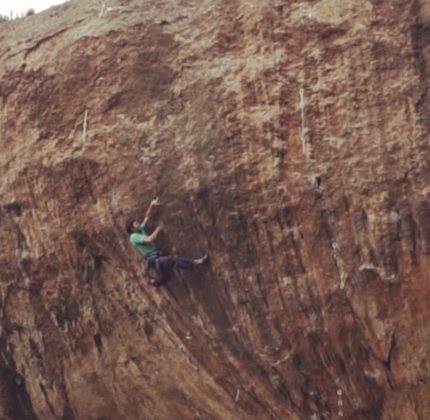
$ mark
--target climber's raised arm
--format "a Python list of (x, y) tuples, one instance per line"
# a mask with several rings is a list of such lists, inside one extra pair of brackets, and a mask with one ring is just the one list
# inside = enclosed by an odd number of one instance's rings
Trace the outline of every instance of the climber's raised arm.
[(151, 201), (151, 202), (149, 206), (145, 215), (145, 217), (142, 223), (142, 225), (146, 225), (148, 221), (152, 218), (155, 208), (161, 206), (161, 202), (160, 204), (159, 199), (158, 197)]

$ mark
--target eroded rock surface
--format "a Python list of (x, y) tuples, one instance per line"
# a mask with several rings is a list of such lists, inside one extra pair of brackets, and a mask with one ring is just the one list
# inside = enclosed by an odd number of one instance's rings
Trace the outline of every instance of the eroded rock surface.
[[(429, 115), (430, 6), (422, 0), (320, 0), (229, 0), (109, 1), (81, 0), (17, 21), (0, 23), (0, 236), (0, 417), (8, 420), (49, 419), (241, 420), (428, 419), (430, 410), (429, 321), (430, 220)], [(212, 266), (178, 275), (174, 282), (159, 290), (150, 288), (140, 269), (140, 257), (129, 243), (123, 225), (129, 215), (142, 217), (150, 200), (158, 194), (165, 204), (160, 216), (168, 229), (159, 244), (168, 252), (197, 256), (208, 251)]]

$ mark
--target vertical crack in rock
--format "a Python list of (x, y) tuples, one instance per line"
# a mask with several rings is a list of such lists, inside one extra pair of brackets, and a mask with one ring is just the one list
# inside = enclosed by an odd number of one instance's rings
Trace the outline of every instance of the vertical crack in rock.
[(50, 411), (54, 418), (56, 417), (55, 410), (51, 403), (49, 399), (49, 397), (44, 386), (40, 381), (39, 384), (39, 385), (42, 392), (44, 396), (46, 402), (48, 406)]
[(383, 364), (386, 370), (387, 378), (391, 389), (394, 389), (396, 384), (395, 383), (395, 379), (393, 375), (392, 368), (392, 361), (393, 351), (395, 350), (396, 346), (397, 345), (395, 335), (394, 337), (394, 333), (391, 338), (390, 345), (386, 359), (382, 361)]
[(95, 345), (96, 345), (97, 350), (100, 356), (103, 352), (103, 347), (102, 338), (100, 333), (98, 333), (93, 336)]

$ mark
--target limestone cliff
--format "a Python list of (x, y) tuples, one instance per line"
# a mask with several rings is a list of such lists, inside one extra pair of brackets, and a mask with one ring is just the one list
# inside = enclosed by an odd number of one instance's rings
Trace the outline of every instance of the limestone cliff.
[[(425, 420), (430, 418), (430, 309), (430, 183), (429, 151), (430, 5), (423, 0), (268, 0), (76, 0), (40, 14), (0, 25), (0, 313), (0, 418), (7, 420), (144, 420), (362, 420)], [(140, 270), (140, 257), (130, 244), (123, 225), (128, 215), (142, 218), (148, 204), (158, 194), (165, 204), (159, 216), (167, 227), (159, 245), (167, 251), (196, 257), (207, 251), (211, 257), (210, 268), (180, 273), (166, 288), (152, 289)]]

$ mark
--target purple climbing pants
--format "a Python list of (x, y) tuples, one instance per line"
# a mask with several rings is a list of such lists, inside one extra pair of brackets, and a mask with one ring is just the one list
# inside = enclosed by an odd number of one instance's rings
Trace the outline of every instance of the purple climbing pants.
[(157, 269), (158, 274), (157, 278), (151, 283), (155, 288), (167, 283), (172, 280), (172, 270), (176, 268), (177, 269), (192, 269), (194, 265), (193, 260), (188, 258), (177, 256), (165, 256), (152, 258), (148, 261), (148, 267)]

